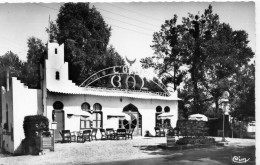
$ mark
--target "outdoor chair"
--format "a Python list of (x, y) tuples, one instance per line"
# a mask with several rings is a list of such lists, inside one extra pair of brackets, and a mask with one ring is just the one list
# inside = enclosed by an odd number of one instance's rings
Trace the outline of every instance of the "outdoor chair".
[(158, 127), (154, 127), (155, 131), (155, 135), (156, 137), (160, 137), (160, 128)]
[(95, 139), (96, 140), (97, 140), (96, 136), (97, 132), (97, 130), (98, 129), (94, 128), (92, 130), (91, 137), (93, 141), (93, 136)]
[(116, 134), (113, 128), (108, 128), (107, 127), (106, 132), (107, 139), (112, 140), (116, 139)]
[(163, 128), (160, 128), (160, 135), (161, 137), (165, 137), (165, 132)]
[(116, 137), (118, 141), (119, 139), (119, 137), (121, 137), (125, 138), (126, 141), (127, 138), (126, 129), (117, 129)]
[(84, 142), (88, 140), (91, 141), (91, 130), (85, 130), (77, 136), (77, 142)]
[(70, 144), (71, 140), (71, 135), (70, 130), (60, 130), (59, 132), (62, 138), (62, 143), (64, 143), (69, 142)]
[(130, 129), (126, 131), (127, 138), (130, 139), (130, 136), (132, 140), (133, 138), (133, 134), (132, 136), (134, 129)]
[(74, 131), (75, 132), (71, 132), (71, 142), (76, 142), (77, 141), (76, 136), (76, 132)]
[(101, 128), (100, 130), (101, 136), (101, 140), (106, 140), (107, 138), (106, 134), (105, 129)]
[(77, 142), (84, 142), (83, 135), (82, 136), (83, 132), (82, 131), (80, 132), (78, 132), (77, 137)]

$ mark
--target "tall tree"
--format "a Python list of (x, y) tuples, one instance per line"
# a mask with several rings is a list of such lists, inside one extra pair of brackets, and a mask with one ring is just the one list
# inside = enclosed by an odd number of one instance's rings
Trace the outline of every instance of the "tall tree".
[(235, 98), (235, 96), (241, 91), (237, 90), (232, 90), (238, 85), (242, 83), (235, 80), (239, 77), (242, 78), (246, 74), (241, 74), (248, 66), (248, 64), (254, 55), (253, 51), (247, 46), (248, 42), (247, 33), (241, 30), (235, 31), (227, 24), (224, 23), (219, 26), (219, 30), (217, 31), (216, 36), (206, 43), (205, 52), (210, 55), (205, 59), (204, 66), (205, 70), (202, 83), (208, 93), (215, 104), (216, 110), (218, 110), (219, 106), (219, 101), (224, 91), (229, 91), (231, 95), (231, 98)]
[(182, 49), (180, 43), (181, 42), (177, 39), (179, 38), (181, 34), (181, 30), (182, 30), (179, 25), (178, 28), (176, 24), (177, 18), (176, 14), (175, 16), (174, 14), (174, 18), (170, 20), (166, 20), (164, 25), (161, 26), (161, 30), (158, 32), (154, 33), (153, 38), (153, 43), (155, 43), (151, 46), (155, 52), (154, 56), (145, 58), (141, 60), (142, 66), (142, 67), (147, 68), (152, 67), (158, 72), (158, 76), (162, 79), (165, 84), (172, 83), (174, 87), (174, 90), (177, 90), (177, 86), (179, 86), (182, 81), (182, 79), (186, 73), (185, 71), (179, 69), (183, 65), (182, 56)]
[(116, 64), (108, 62), (109, 61), (104, 62), (104, 59), (110, 60), (107, 56), (109, 54), (112, 58), (116, 58), (117, 65), (122, 65), (123, 61), (119, 55), (114, 52), (111, 52), (112, 49), (106, 49), (109, 42), (109, 38), (111, 34), (111, 28), (107, 25), (99, 12), (94, 7), (90, 8), (89, 3), (65, 3), (60, 9), (56, 23), (51, 23), (51, 27), (46, 31), (49, 32), (51, 39), (56, 39), (60, 44), (65, 42), (65, 60), (69, 62), (69, 76), (75, 83), (80, 84), (88, 77), (92, 74), (99, 70), (104, 68)]
[(27, 62), (25, 62), (25, 68), (24, 68), (26, 73), (23, 78), (24, 82), (31, 88), (41, 88), (41, 74), (40, 65), (44, 66), (44, 60), (47, 54), (47, 49), (46, 47), (40, 39), (33, 37), (29, 37), (27, 43), (28, 47), (27, 58)]
[[(218, 111), (219, 100), (224, 90), (229, 90), (234, 83), (234, 77), (250, 60), (255, 55), (248, 46), (247, 32), (243, 31), (234, 31), (228, 24), (220, 24), (218, 15), (213, 13), (211, 5), (200, 15), (189, 14), (188, 17), (183, 17), (181, 25), (176, 25), (177, 19), (176, 15), (170, 20), (166, 20), (159, 32), (154, 33), (153, 47), (155, 51), (155, 56), (141, 60), (144, 67), (152, 67), (156, 70), (159, 70), (159, 76), (163, 73), (169, 74), (174, 73), (172, 81), (164, 81), (167, 83), (173, 83), (176, 87), (182, 81), (184, 80), (186, 84), (184, 87), (185, 92), (181, 95), (183, 99), (188, 101), (181, 106), (190, 108), (192, 113), (204, 113), (214, 102)], [(186, 79), (182, 79), (186, 72), (187, 70)], [(178, 77), (180, 82), (176, 81), (176, 77)], [(171, 66), (167, 64), (170, 61)], [(233, 90), (231, 96), (233, 96), (234, 91)], [(187, 111), (187, 108), (183, 110)]]

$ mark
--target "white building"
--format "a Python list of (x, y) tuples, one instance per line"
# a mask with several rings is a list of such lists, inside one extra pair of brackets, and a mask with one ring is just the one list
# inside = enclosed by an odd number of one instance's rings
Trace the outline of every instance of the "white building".
[[(169, 121), (174, 128), (178, 117), (178, 102), (177, 93), (170, 93), (170, 95), (164, 96), (155, 93), (149, 92), (113, 89), (82, 87), (75, 85), (68, 77), (68, 63), (64, 61), (64, 45), (59, 45), (56, 43), (48, 43), (48, 57), (44, 63), (42, 89), (29, 89), (14, 77), (7, 79), (7, 87), (2, 87), (2, 120), (1, 127), (2, 133), (5, 122), (8, 127), (8, 133), (1, 135), (1, 147), (7, 151), (13, 153), (19, 153), (22, 139), (24, 139), (23, 122), (25, 116), (30, 115), (42, 114), (48, 117), (51, 129), (56, 125), (55, 135), (56, 139), (60, 138), (58, 131), (64, 129), (72, 131), (77, 131), (85, 129), (98, 128), (134, 128), (133, 136), (144, 136), (146, 131), (154, 134), (154, 127), (162, 120), (158, 120), (157, 116), (162, 113), (168, 113), (171, 117)], [(93, 111), (93, 114), (89, 113), (89, 110)], [(124, 119), (117, 117), (126, 117)]]

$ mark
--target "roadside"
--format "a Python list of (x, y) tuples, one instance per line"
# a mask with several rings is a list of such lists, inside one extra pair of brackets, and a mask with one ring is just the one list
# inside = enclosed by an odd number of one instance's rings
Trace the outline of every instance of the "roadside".
[[(166, 143), (166, 137), (149, 138), (139, 137), (134, 137), (134, 139), (128, 140), (117, 140), (96, 141), (81, 143), (73, 143), (55, 144), (55, 152), (51, 152), (47, 151), (45, 155), (35, 156), (28, 155), (24, 156), (18, 156), (0, 157), (0, 164), (41, 164), (82, 164), (103, 163), (107, 162), (114, 163), (122, 161), (126, 161), (151, 160), (155, 158), (159, 160), (162, 158), (166, 159), (165, 157), (173, 158), (182, 161), (186, 159), (191, 161), (190, 157), (194, 157), (191, 159), (200, 160), (200, 157), (204, 158), (208, 153), (212, 153), (214, 155), (219, 155), (219, 158), (222, 158), (224, 153), (230, 158), (232, 150), (243, 150), (243, 147), (255, 145), (255, 139), (227, 139), (229, 142), (228, 146), (222, 147), (213, 147), (202, 149), (202, 148), (190, 150), (176, 151), (162, 149), (157, 146), (162, 145)], [(210, 160), (218, 161), (220, 160), (211, 155)], [(217, 141), (222, 140), (220, 139), (216, 138)], [(251, 146), (250, 150), (253, 150)], [(198, 153), (194, 155), (192, 153)], [(220, 149), (224, 149), (223, 151)]]

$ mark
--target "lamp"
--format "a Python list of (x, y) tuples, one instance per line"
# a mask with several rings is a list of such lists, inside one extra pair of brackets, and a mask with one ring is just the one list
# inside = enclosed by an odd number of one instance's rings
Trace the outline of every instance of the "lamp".
[(229, 92), (225, 91), (222, 96), (221, 101), (222, 108), (223, 112), (223, 129), (222, 142), (226, 142), (224, 131), (225, 123), (225, 114), (228, 114), (229, 110), (228, 112), (228, 105), (229, 99), (228, 100), (229, 95)]

